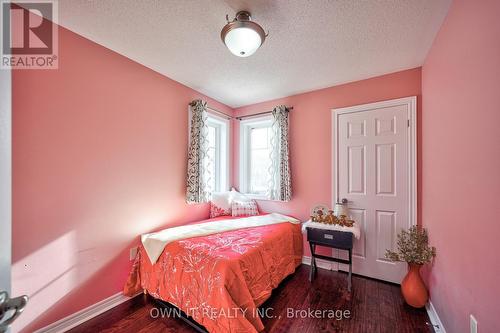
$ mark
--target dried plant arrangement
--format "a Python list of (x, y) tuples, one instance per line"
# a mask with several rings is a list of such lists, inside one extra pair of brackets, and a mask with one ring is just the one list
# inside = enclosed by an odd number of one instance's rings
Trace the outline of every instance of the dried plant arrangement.
[(413, 226), (406, 230), (402, 230), (397, 237), (397, 251), (386, 250), (385, 257), (392, 261), (398, 261), (422, 265), (431, 262), (436, 255), (436, 251), (435, 247), (430, 247), (428, 244), (428, 236), (426, 228), (420, 228), (417, 226)]

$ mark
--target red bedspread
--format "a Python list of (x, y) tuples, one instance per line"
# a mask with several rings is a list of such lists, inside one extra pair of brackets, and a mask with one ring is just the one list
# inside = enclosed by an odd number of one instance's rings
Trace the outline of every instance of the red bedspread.
[(156, 263), (152, 265), (142, 246), (124, 290), (126, 295), (132, 295), (144, 289), (154, 297), (172, 303), (192, 317), (210, 332), (253, 332), (262, 331), (264, 327), (256, 309), (270, 296), (273, 289), (301, 263), (302, 253), (302, 236), (299, 224), (285, 223), (241, 229), (207, 236), (196, 237), (169, 243)]

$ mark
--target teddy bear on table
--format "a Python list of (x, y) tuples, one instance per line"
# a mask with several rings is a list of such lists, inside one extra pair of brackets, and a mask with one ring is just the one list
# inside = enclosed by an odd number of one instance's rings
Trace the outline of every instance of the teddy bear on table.
[(316, 206), (313, 210), (311, 217), (311, 221), (316, 222), (322, 223), (330, 225), (338, 225), (346, 227), (352, 227), (355, 222), (352, 220), (348, 219), (346, 215), (341, 215), (338, 217), (335, 215), (333, 210), (328, 210), (328, 214), (325, 214), (328, 208), (321, 206)]

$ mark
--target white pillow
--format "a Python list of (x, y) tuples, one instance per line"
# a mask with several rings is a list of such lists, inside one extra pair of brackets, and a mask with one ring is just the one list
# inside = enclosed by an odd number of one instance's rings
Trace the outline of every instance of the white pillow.
[(232, 188), (230, 193), (230, 199), (231, 203), (233, 201), (248, 202), (252, 201), (252, 199), (245, 195), (237, 191), (233, 188)]
[(229, 209), (231, 206), (231, 198), (232, 192), (228, 191), (223, 191), (225, 192), (213, 192), (211, 202), (220, 207), (225, 209)]

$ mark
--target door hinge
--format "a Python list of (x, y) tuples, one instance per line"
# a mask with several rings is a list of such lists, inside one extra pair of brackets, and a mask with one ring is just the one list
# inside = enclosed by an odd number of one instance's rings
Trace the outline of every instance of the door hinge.
[(408, 118), (407, 123), (408, 127), (410, 127), (410, 120)]

